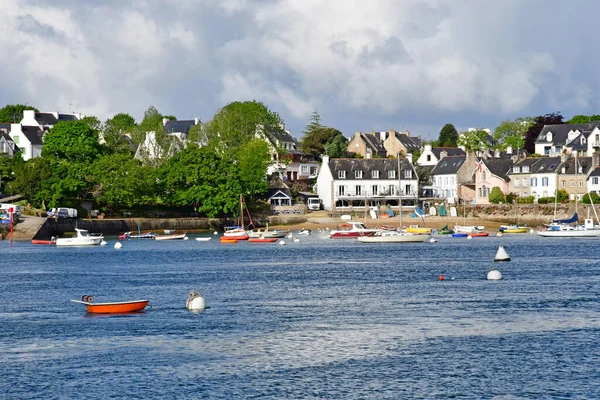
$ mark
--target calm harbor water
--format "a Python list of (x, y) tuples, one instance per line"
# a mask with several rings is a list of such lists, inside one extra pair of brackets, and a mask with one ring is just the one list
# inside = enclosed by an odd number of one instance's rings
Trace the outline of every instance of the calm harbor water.
[[(113, 249), (114, 238), (105, 247), (71, 248), (0, 242), (0, 397), (10, 399), (41, 398), (133, 399), (246, 398), (422, 399), (449, 398), (519, 399), (600, 397), (600, 294), (598, 239), (545, 239), (530, 235), (467, 239), (439, 238), (438, 243), (387, 245), (363, 244), (350, 240), (326, 240), (315, 234), (285, 245), (241, 243), (229, 245), (191, 240), (178, 242), (126, 241), (122, 250)], [(68, 301), (92, 294), (97, 302), (150, 298), (150, 306), (145, 313), (105, 316), (87, 315), (82, 305)], [(499, 244), (504, 244), (514, 261), (497, 264), (505, 279), (496, 283), (485, 279)], [(185, 301), (191, 288), (201, 292), (210, 308), (198, 314), (185, 310)], [(447, 280), (437, 280), (441, 272)]]

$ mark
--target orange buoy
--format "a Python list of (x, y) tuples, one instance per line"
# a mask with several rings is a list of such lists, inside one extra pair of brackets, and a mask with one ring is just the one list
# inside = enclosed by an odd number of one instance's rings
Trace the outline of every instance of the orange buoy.
[(443, 275), (441, 273), (439, 276), (439, 280), (442, 281), (446, 280), (445, 279)]

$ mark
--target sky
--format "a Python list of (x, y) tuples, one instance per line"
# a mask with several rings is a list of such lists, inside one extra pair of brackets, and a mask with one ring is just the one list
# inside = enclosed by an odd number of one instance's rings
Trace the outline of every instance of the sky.
[(470, 127), (495, 128), (502, 120), (561, 111), (567, 119), (576, 114), (599, 114), (600, 52), (593, 16), (600, 12), (600, 2), (591, 0), (333, 0), (59, 0), (0, 0), (0, 49), (3, 59), (0, 75), (0, 107), (18, 102), (33, 105), (42, 111), (79, 112), (105, 120), (122, 111), (141, 121), (144, 111), (153, 104), (163, 115), (174, 115), (179, 119), (210, 120), (221, 107), (233, 101), (257, 100), (280, 114), (293, 135), (299, 139), (314, 110), (320, 114), (322, 123), (350, 136), (356, 131), (410, 130), (411, 134), (434, 140), (445, 123), (453, 123), (460, 132)]

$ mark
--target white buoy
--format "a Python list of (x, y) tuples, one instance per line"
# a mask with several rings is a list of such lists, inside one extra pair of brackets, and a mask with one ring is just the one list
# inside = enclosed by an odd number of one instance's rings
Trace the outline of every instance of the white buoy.
[(189, 240), (189, 237), (186, 236), (182, 239), (185, 240)]
[(216, 231), (215, 230), (213, 234), (215, 235), (218, 235), (218, 232)]
[(469, 236), (468, 234), (467, 239), (473, 239), (473, 238), (470, 234)]
[(300, 242), (300, 239), (298, 238), (294, 238), (293, 241), (297, 243), (298, 242)]
[(499, 247), (494, 259), (494, 261), (498, 262), (501, 261), (511, 261), (511, 259), (510, 257), (502, 245), (499, 245)]
[(205, 299), (196, 291), (192, 290), (190, 293), (188, 298), (186, 302), (186, 307), (188, 310), (197, 311), (201, 311), (205, 309), (206, 307)]
[(100, 242), (101, 247), (102, 246), (106, 246), (107, 244), (107, 242), (103, 240)]
[(535, 232), (533, 228), (530, 228), (529, 233), (532, 234)]
[(114, 246), (115, 249), (121, 249), (123, 247), (121, 243), (120, 242), (116, 242)]
[(438, 240), (432, 237), (429, 239), (430, 244), (431, 243), (436, 243), (437, 241)]
[(286, 242), (283, 240), (281, 240), (277, 243), (280, 245), (286, 245)]
[(291, 232), (287, 237), (291, 239), (292, 237), (293, 239), (293, 235)]
[(488, 280), (500, 280), (502, 279), (502, 275), (500, 271), (494, 269), (488, 272), (487, 277)]
[(495, 235), (498, 237), (502, 237), (503, 236), (502, 232), (499, 232)]

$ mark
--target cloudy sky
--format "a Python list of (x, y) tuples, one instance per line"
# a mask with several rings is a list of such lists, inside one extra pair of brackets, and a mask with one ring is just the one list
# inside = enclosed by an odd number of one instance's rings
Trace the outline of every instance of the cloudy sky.
[(317, 109), (324, 124), (340, 129), (347, 137), (357, 130), (368, 131), (409, 129), (413, 134), (433, 139), (446, 122), (454, 123), (459, 130), (473, 126), (494, 128), (503, 119), (560, 111), (568, 118), (575, 114), (600, 113), (597, 92), (600, 86), (597, 34), (593, 17), (600, 11), (600, 2), (593, 0), (341, 0), (0, 0), (0, 50), (3, 56), (0, 78), (0, 107), (9, 103), (28, 103), (44, 111), (75, 111), (98, 116), (103, 120), (119, 112), (128, 112), (139, 121), (150, 104), (163, 113), (187, 120), (197, 116), (206, 122), (223, 106), (231, 101), (258, 100), (280, 114), (295, 137), (299, 137), (313, 110)]

